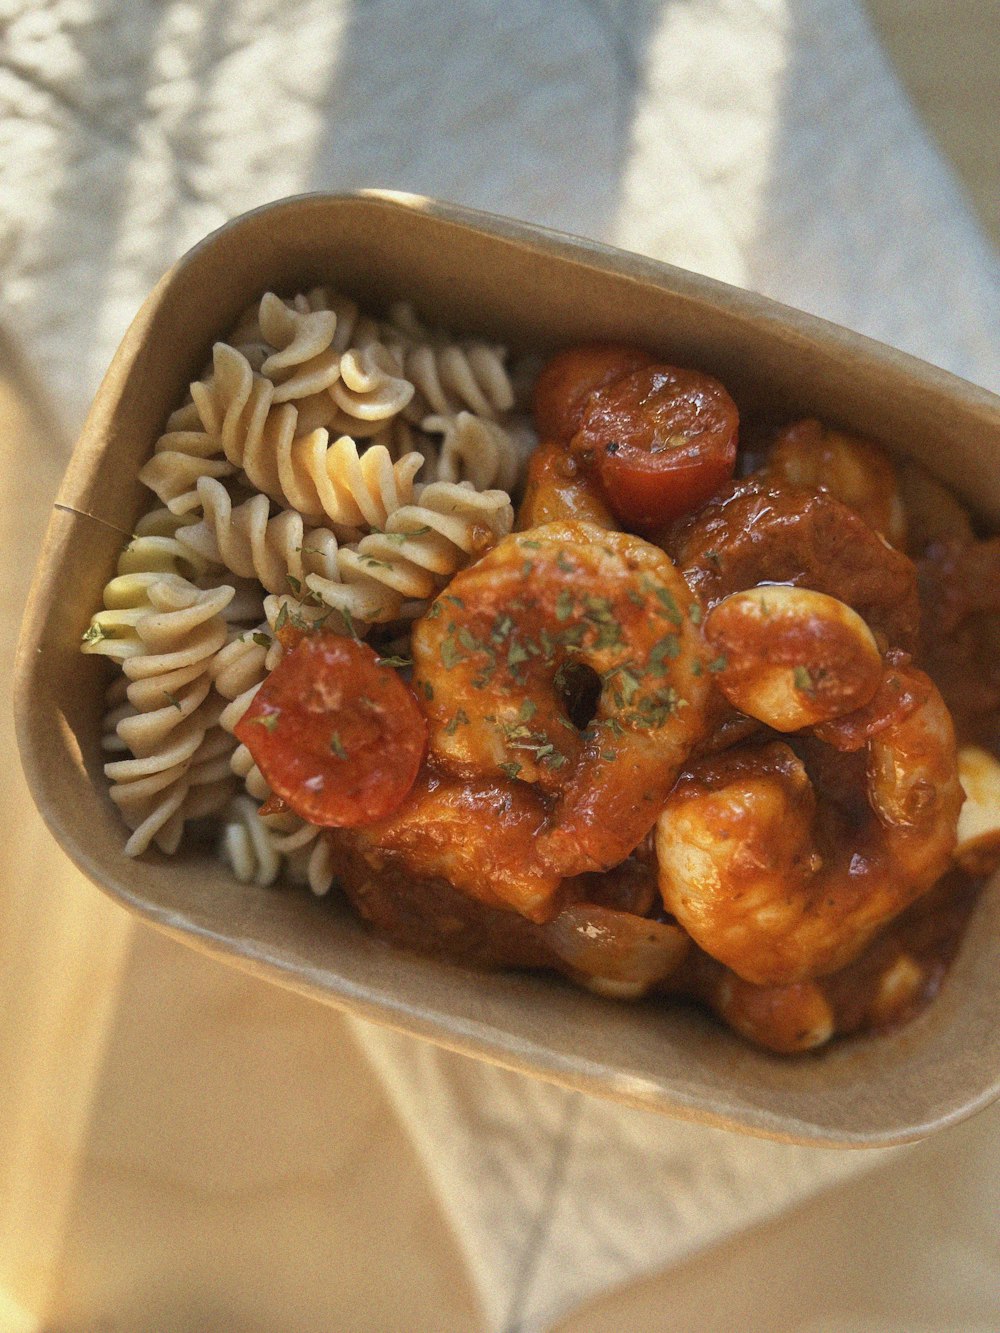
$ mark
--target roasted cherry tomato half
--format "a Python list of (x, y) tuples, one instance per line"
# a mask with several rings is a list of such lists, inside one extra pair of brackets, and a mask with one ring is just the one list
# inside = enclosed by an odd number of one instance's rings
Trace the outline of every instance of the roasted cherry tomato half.
[(541, 439), (567, 443), (580, 427), (588, 396), (637, 369), (650, 364), (654, 358), (640, 349), (613, 343), (594, 343), (577, 346), (557, 354), (542, 370), (536, 382), (533, 399), (534, 418)]
[(318, 825), (337, 827), (361, 826), (388, 816), (402, 803), (412, 787), (427, 747), (427, 725), (414, 694), (392, 667), (380, 664), (377, 654), (365, 644), (328, 633), (304, 635), (265, 680), (234, 733), (247, 746), (273, 792), (303, 819)]
[(643, 535), (655, 535), (675, 518), (698, 507), (733, 475), (737, 447), (738, 415), (736, 405), (720, 383), (700, 372), (658, 364), (637, 369), (588, 397), (579, 429), (571, 442), (573, 453), (595, 466), (611, 507), (624, 526)]

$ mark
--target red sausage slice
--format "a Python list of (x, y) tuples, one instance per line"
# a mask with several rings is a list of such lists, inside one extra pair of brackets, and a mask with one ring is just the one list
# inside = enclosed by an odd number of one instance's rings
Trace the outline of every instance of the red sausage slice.
[(721, 383), (700, 372), (657, 364), (638, 369), (588, 396), (579, 431), (572, 440), (573, 451), (592, 458), (613, 511), (625, 526), (644, 535), (656, 535), (672, 520), (700, 506), (733, 475), (737, 448), (738, 410)]
[(306, 821), (323, 826), (348, 827), (369, 824), (391, 814), (404, 800), (414, 782), (427, 745), (426, 722), (413, 693), (391, 667), (380, 665), (377, 654), (367, 645), (325, 632), (305, 636), (286, 655), (263, 684), (235, 730), (236, 737), (247, 746), (272, 790)]
[(653, 359), (649, 354), (635, 347), (612, 343), (590, 343), (570, 348), (554, 356), (542, 370), (536, 382), (533, 398), (534, 415), (540, 438), (567, 443), (579, 428), (589, 396), (635, 370), (650, 364)]

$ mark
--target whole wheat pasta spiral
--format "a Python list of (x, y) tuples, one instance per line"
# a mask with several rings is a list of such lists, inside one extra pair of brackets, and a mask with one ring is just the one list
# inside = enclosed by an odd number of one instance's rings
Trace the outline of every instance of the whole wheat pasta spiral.
[(223, 611), (235, 593), (231, 586), (202, 591), (177, 575), (163, 574), (145, 588), (146, 605), (134, 622), (134, 648), (122, 660), (129, 709), (116, 712), (115, 732), (132, 757), (106, 763), (105, 772), (112, 784), (110, 792), (132, 834), (125, 847), (126, 855), (140, 855), (153, 840), (164, 852), (176, 849), (186, 820), (214, 808), (231, 794), (228, 760), (235, 742), (225, 734), (215, 735), (222, 703), (212, 690), (208, 666), (228, 635)]
[(381, 595), (393, 609), (381, 619), (395, 619), (403, 602), (429, 598), (455, 572), (486, 551), (513, 528), (513, 511), (508, 494), (500, 490), (477, 492), (470, 484), (438, 482), (422, 488), (414, 503), (399, 508), (387, 519), (384, 531), (370, 534), (352, 547), (341, 548), (338, 554), (339, 583), (314, 574), (307, 577), (307, 587), (327, 605), (338, 609), (363, 592), (374, 600)]
[(231, 800), (224, 810), (220, 851), (239, 882), (266, 887), (274, 883), (282, 868), (282, 856), (273, 845), (271, 834), (259, 816), (257, 803), (247, 795), (238, 795)]
[(213, 349), (211, 375), (191, 385), (191, 395), (206, 434), (216, 443), (216, 447), (234, 467), (243, 469), (252, 485), (276, 498), (278, 494), (277, 468), (274, 461), (275, 441), (285, 433), (294, 434), (296, 419), (295, 408), (288, 406), (271, 414), (275, 386), (267, 378), (254, 372), (248, 360), (241, 352), (225, 343), (217, 343)]
[(84, 653), (104, 655), (120, 662), (145, 652), (145, 644), (138, 627), (153, 608), (149, 592), (158, 584), (172, 581), (198, 591), (189, 580), (206, 575), (210, 564), (195, 553), (185, 549), (176, 539), (176, 533), (186, 520), (179, 519), (165, 510), (154, 510), (138, 522), (137, 532), (119, 556), (115, 573), (103, 590), (104, 609), (93, 615), (81, 646)]
[(259, 306), (259, 327), (264, 340), (275, 350), (262, 362), (260, 370), (275, 386), (272, 402), (277, 403), (288, 402), (324, 392), (337, 382), (341, 373), (341, 352), (332, 344), (337, 325), (337, 314), (331, 310), (302, 311), (288, 305), (273, 293), (265, 293)]
[[(328, 286), (318, 285), (303, 293), (298, 293), (282, 302), (287, 309), (300, 315), (306, 315), (316, 312), (329, 312), (335, 316), (335, 330), (328, 344), (335, 352), (342, 353), (351, 347), (363, 347), (379, 338), (379, 326), (375, 320), (363, 314), (355, 301)], [(277, 334), (278, 342), (268, 340), (262, 327), (261, 313), (266, 304), (271, 307), (278, 297), (273, 293), (267, 293), (247, 307), (225, 341), (241, 350), (263, 348), (266, 356), (277, 350), (282, 341), (281, 333)], [(279, 313), (272, 310), (272, 317), (276, 318), (278, 330), (285, 326)]]
[(521, 452), (513, 437), (498, 423), (464, 410), (452, 416), (430, 415), (421, 422), (423, 431), (442, 436), (437, 472), (437, 480), (450, 482), (469, 481), (478, 491), (494, 487), (510, 492), (516, 487), (522, 467)]
[(272, 833), (272, 846), (285, 856), (289, 878), (294, 882), (307, 884), (315, 896), (325, 896), (330, 890), (336, 879), (335, 853), (328, 839), (324, 837), (319, 829), (302, 821), (301, 829), (285, 834)]
[(212, 657), (226, 641), (228, 631), (223, 612), (234, 597), (234, 589), (227, 585), (204, 590), (177, 576), (165, 575), (148, 585), (146, 591), (147, 607), (135, 623), (136, 646), (124, 659), (122, 665), (126, 676), (133, 681), (158, 677), (197, 665), (206, 671)]
[(235, 507), (225, 486), (210, 478), (201, 478), (197, 487), (203, 513), (203, 519), (182, 529), (177, 539), (183, 548), (244, 578), (256, 578), (268, 592), (277, 593), (300, 586), (309, 572), (328, 573), (336, 568), (337, 538), (329, 529), (307, 527), (298, 511), (287, 509), (271, 518), (268, 497), (259, 493)]
[(203, 476), (219, 479), (234, 474), (237, 467), (222, 455), (221, 438), (205, 429), (196, 404), (192, 401), (172, 414), (168, 419), (166, 429), (156, 442), (153, 456), (139, 472), (139, 480), (153, 491), (170, 512), (181, 515), (198, 506), (197, 481)]
[[(175, 737), (193, 731), (193, 719), (200, 714), (213, 686), (208, 667), (227, 637), (227, 625), (222, 612), (235, 594), (231, 586), (202, 591), (177, 575), (164, 574), (144, 586), (142, 604), (135, 611), (119, 657), (128, 683), (125, 687), (126, 703), (116, 698), (113, 712), (116, 749), (126, 748), (138, 762), (159, 754), (174, 754)], [(166, 767), (181, 760), (172, 758)]]
[(117, 678), (107, 692), (102, 734), (102, 749), (109, 754), (130, 754), (136, 758), (144, 758), (162, 748), (170, 734), (197, 710), (210, 693), (211, 681), (201, 663), (195, 663), (174, 673), (132, 682), (123, 676)]
[(420, 453), (407, 454), (394, 463), (385, 446), (374, 445), (361, 452), (353, 439), (345, 434), (330, 444), (325, 430), (296, 440), (280, 459), (282, 490), (289, 504), (308, 518), (326, 516), (334, 526), (351, 532), (365, 527), (382, 528), (393, 511), (412, 500), (414, 479), (424, 462)]
[[(386, 449), (395, 464), (407, 455), (417, 453), (423, 458), (423, 466), (419, 469), (420, 485), (443, 479), (439, 475), (440, 449), (432, 434), (413, 425), (402, 416), (397, 416), (381, 424), (379, 431), (368, 439), (368, 449), (379, 446)], [(464, 478), (450, 478), (457, 480)]]
[(179, 515), (166, 508), (157, 508), (150, 511), (138, 519), (132, 536), (120, 555), (117, 568), (119, 574), (138, 572), (169, 572), (194, 580), (205, 576), (209, 570), (210, 561), (184, 547), (177, 534), (197, 520), (191, 513)]
[(148, 755), (106, 763), (104, 772), (111, 782), (110, 795), (132, 833), (123, 850), (127, 856), (138, 856), (153, 843), (166, 853), (173, 853), (179, 844), (185, 822), (214, 812), (230, 798), (234, 786), (228, 764), (234, 740), (217, 726), (221, 701), (211, 696), (168, 736), (166, 743)]
[(386, 564), (372, 556), (359, 555), (360, 543), (355, 546), (341, 547), (338, 552), (336, 572), (330, 577), (313, 574), (306, 577), (306, 589), (316, 603), (322, 603), (317, 610), (294, 598), (282, 599), (289, 615), (297, 619), (327, 624), (331, 612), (336, 612), (346, 623), (356, 627), (362, 632), (364, 626), (394, 622), (402, 616), (405, 595), (377, 576)]
[(231, 700), (261, 681), (280, 659), (283, 650), (265, 623), (258, 628), (233, 635), (214, 657), (209, 667), (209, 672), (219, 693), (227, 700)]
[(252, 485), (278, 503), (296, 509), (308, 520), (326, 519), (347, 532), (365, 526), (382, 526), (389, 512), (410, 499), (414, 477), (424, 459), (418, 454), (406, 455), (394, 464), (386, 449), (376, 445), (362, 453), (352, 438), (343, 435), (332, 443), (323, 427), (296, 437), (296, 409), (287, 403), (272, 409), (273, 386), (264, 376), (255, 375), (243, 355), (223, 343), (214, 348), (214, 373), (211, 380), (192, 387), (208, 428), (217, 432), (228, 460), (243, 469)]
[(327, 286), (316, 286), (307, 293), (296, 295), (292, 303), (298, 311), (333, 311), (337, 321), (332, 343), (335, 350), (342, 353), (351, 348), (363, 348), (379, 338), (379, 329), (376, 321), (362, 313), (358, 305), (349, 298)]
[[(288, 324), (296, 318), (315, 320), (334, 321), (328, 347), (321, 355), (330, 370), (311, 382), (301, 378), (300, 386), (309, 392), (293, 394), (298, 416), (296, 433), (302, 435), (318, 428), (325, 428), (332, 434), (348, 433), (357, 438), (370, 436), (378, 430), (377, 420), (351, 414), (349, 400), (345, 407), (338, 406), (333, 396), (339, 379), (352, 374), (350, 363), (345, 367), (343, 356), (362, 354), (378, 337), (378, 328), (374, 321), (363, 315), (353, 301), (325, 287), (318, 287), (306, 294), (300, 294), (285, 304), (292, 314), (277, 318)], [(272, 378), (283, 370), (281, 364), (266, 356), (256, 368)], [(277, 329), (269, 327), (271, 334), (280, 336)], [(338, 374), (331, 375), (335, 360)], [(348, 385), (350, 391), (357, 390), (357, 386)]]
[[(246, 711), (266, 676), (280, 658), (281, 646), (263, 629), (238, 636), (228, 643), (215, 657), (210, 668), (217, 692), (227, 701), (220, 714), (220, 726), (230, 735)], [(259, 801), (265, 800), (271, 791), (245, 746), (234, 743), (235, 748), (231, 757), (231, 771), (242, 781), (250, 795)]]
[(121, 716), (117, 724), (117, 733), (126, 748), (137, 758), (149, 755), (164, 745), (169, 735), (197, 710), (209, 695), (212, 683), (202, 663), (197, 662), (176, 671), (129, 683), (127, 693), (131, 712)]
[(504, 349), (479, 342), (462, 343), (452, 343), (442, 346), (426, 344), (405, 348), (402, 353), (403, 372), (417, 390), (408, 412), (413, 420), (421, 420), (428, 415), (451, 416), (464, 409), (491, 421), (514, 407), (514, 392), (506, 369)]
[(224, 810), (220, 852), (240, 882), (266, 887), (274, 883), (285, 868), (292, 882), (307, 884), (315, 895), (322, 896), (329, 892), (335, 877), (333, 852), (327, 840), (322, 837), (319, 829), (292, 816), (260, 816), (258, 803), (246, 794), (232, 799)]
[(384, 345), (374, 342), (361, 349), (350, 349), (341, 356), (341, 380), (330, 388), (329, 393), (336, 410), (328, 429), (349, 433), (357, 439), (377, 434), (387, 422), (405, 409), (414, 396), (414, 386), (403, 374), (398, 358)]

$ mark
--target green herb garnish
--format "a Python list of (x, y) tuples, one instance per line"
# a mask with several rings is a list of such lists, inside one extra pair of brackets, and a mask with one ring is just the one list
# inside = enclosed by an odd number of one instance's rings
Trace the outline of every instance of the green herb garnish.
[(804, 694), (811, 695), (815, 694), (815, 683), (811, 674), (807, 668), (801, 665), (795, 667), (793, 673), (793, 677), (795, 688)]
[(440, 644), (440, 656), (445, 669), (450, 670), (466, 659), (460, 650), (453, 635), (449, 634)]
[(469, 718), (463, 709), (459, 708), (456, 713), (444, 729), (446, 735), (450, 736), (454, 735), (460, 725), (469, 725)]

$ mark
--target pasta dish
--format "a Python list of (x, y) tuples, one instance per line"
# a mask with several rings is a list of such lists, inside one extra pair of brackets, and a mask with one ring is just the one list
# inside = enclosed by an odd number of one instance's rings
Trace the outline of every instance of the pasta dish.
[(129, 831), (125, 854), (174, 853), (185, 838), (213, 838), (238, 879), (264, 888), (283, 879), (345, 894), (359, 916), (392, 942), (484, 967), (545, 968), (612, 999), (667, 995), (704, 1005), (750, 1042), (780, 1053), (806, 1052), (842, 1034), (891, 1026), (917, 1013), (939, 988), (982, 879), (1000, 859), (1000, 539), (982, 534), (960, 502), (919, 465), (897, 460), (879, 445), (815, 420), (748, 421), (719, 380), (636, 347), (600, 342), (565, 348), (546, 360), (433, 328), (405, 303), (376, 319), (327, 287), (283, 299), (271, 291), (247, 310), (167, 423), (139, 477), (156, 499), (122, 552), (82, 646), (120, 666), (108, 690), (103, 732), (110, 794)]

